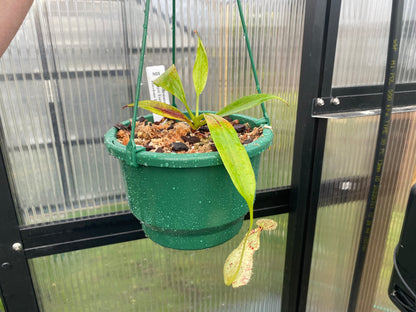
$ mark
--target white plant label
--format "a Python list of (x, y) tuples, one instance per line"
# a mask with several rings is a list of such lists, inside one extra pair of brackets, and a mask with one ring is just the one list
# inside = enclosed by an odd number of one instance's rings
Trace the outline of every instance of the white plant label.
[[(168, 92), (164, 90), (164, 89), (153, 84), (153, 81), (157, 78), (164, 72), (165, 72), (165, 66), (163, 65), (159, 65), (155, 66), (147, 66), (146, 68), (146, 72), (149, 90), (150, 98), (150, 100), (159, 101), (168, 104), (170, 104)], [(157, 114), (153, 114), (154, 121), (156, 122), (162, 120), (163, 116), (161, 116)]]

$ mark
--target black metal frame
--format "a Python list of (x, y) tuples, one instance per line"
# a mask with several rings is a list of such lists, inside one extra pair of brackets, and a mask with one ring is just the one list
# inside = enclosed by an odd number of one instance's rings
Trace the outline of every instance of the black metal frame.
[[(382, 89), (382, 85), (378, 86), (371, 86), (342, 88), (336, 88), (332, 89), (332, 96), (322, 97), (325, 105), (316, 105), (316, 99), (312, 108), (312, 117), (325, 118), (331, 117), (340, 118), (360, 116), (364, 112), (368, 115), (367, 111), (372, 111), (376, 114), (380, 114), (380, 105), (383, 96)], [(395, 109), (404, 109), (408, 108), (413, 111), (415, 110), (416, 100), (416, 84), (412, 83), (408, 83), (404, 84), (397, 84), (395, 94), (394, 92), (395, 103)], [(335, 97), (339, 98), (340, 105), (335, 105), (331, 104), (331, 100)]]
[[(145, 236), (139, 221), (135, 218), (131, 212), (123, 212), (116, 215), (112, 214), (96, 216), (90, 219), (68, 220), (64, 222), (58, 223), (43, 224), (39, 226), (24, 226), (20, 227), (20, 231), (27, 258), (33, 258), (82, 249), (145, 238)], [(258, 192), (255, 198), (257, 198), (254, 209), (254, 217), (260, 217), (286, 213), (289, 211), (289, 188), (280, 188), (271, 190)]]
[[(353, 187), (345, 190), (341, 185), (348, 181), (351, 185), (363, 183), (363, 177), (353, 177), (339, 181), (321, 182), (322, 163), (326, 137), (327, 117), (333, 114), (350, 114), (356, 112), (357, 104), (360, 111), (380, 108), (382, 86), (374, 86), (332, 89), (332, 80), (341, 0), (306, 0), (304, 35), (297, 118), (292, 176), (292, 183), (290, 187), (262, 191), (257, 194), (255, 208), (255, 217), (289, 213), (288, 233), (282, 303), (282, 311), (306, 311), (309, 279), (318, 205), (319, 191), (336, 182), (339, 186), (338, 190), (330, 189), (340, 196), (334, 200), (362, 200), (362, 194)], [(7, 311), (39, 311), (27, 259), (64, 252), (145, 238), (139, 223), (130, 212), (108, 215), (95, 216), (88, 219), (75, 219), (62, 222), (30, 226), (19, 226), (17, 219), (10, 182), (7, 176), (2, 150), (0, 148), (0, 200), (3, 204), (0, 210), (0, 290)], [(90, 76), (105, 76), (130, 75), (129, 70), (62, 73), (50, 72), (46, 61), (42, 62), (44, 73), (33, 74), (0, 75), (0, 80), (10, 80), (23, 78), (48, 80)], [(396, 98), (405, 106), (415, 106), (416, 84), (397, 85)], [(330, 98), (337, 96), (340, 100), (341, 105), (331, 105)], [(15, 242), (24, 245), (23, 250), (16, 250), (11, 247)], [(323, 98), (324, 106), (313, 105), (317, 98)], [(38, 34), (41, 50), (43, 43), (43, 34)], [(72, 144), (69, 142), (60, 142), (62, 138), (57, 138), (56, 144)]]
[[(58, 223), (54, 222), (35, 226), (21, 226), (20, 229), (21, 240), (24, 246), (26, 255), (28, 259), (44, 256), (65, 252), (139, 239), (145, 238), (144, 232), (142, 231), (140, 223), (129, 211), (117, 214), (107, 214), (96, 216), (90, 219), (73, 219)], [(254, 217), (256, 218), (288, 213), (291, 189), (290, 187), (259, 191), (256, 195), (256, 200), (254, 208)], [(339, 202), (350, 200), (363, 200), (362, 194), (356, 186), (365, 183), (364, 178), (355, 177), (347, 179), (332, 181), (326, 181), (326, 183), (321, 185), (321, 189), (331, 188), (332, 193), (340, 195), (330, 199)], [(341, 186), (346, 182), (350, 184), (350, 188), (346, 189)], [(332, 204), (330, 200), (326, 200), (327, 205)], [(337, 189), (333, 189), (334, 185), (338, 185)]]
[(306, 2), (306, 9), (299, 92), (299, 98), (296, 123), (294, 156), (292, 172), (292, 193), (290, 205), (288, 232), (282, 302), (282, 311), (305, 311), (306, 307), (316, 221), (319, 193), (321, 181), (322, 165), (326, 134), (327, 119), (314, 119), (311, 115), (311, 106), (313, 99), (331, 96), (332, 79), (335, 55), (339, 16), (341, 4), (341, 0), (332, 0), (326, 1), (312, 0)]
[(16, 244), (22, 244), (16, 212), (2, 152), (0, 150), (0, 201), (2, 204), (0, 211), (0, 219), (2, 223), (0, 227), (0, 291), (6, 311), (39, 311), (37, 301), (31, 278), (30, 272), (25, 252)]

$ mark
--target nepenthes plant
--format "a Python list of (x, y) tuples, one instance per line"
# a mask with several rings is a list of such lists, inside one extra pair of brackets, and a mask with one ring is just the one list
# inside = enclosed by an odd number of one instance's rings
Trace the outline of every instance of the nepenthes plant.
[[(184, 105), (186, 112), (181, 111), (175, 107), (159, 101), (146, 100), (138, 102), (139, 107), (167, 118), (188, 123), (192, 130), (196, 130), (202, 126), (207, 125), (212, 139), (223, 163), (236, 189), (246, 202), (248, 207), (250, 218), (249, 228), (240, 246), (233, 253), (232, 259), (238, 259), (238, 261), (229, 261), (224, 268), (224, 280), (226, 285), (231, 285), (238, 277), (243, 264), (244, 255), (251, 252), (251, 248), (248, 243), (253, 227), (253, 210), (256, 188), (256, 178), (250, 159), (232, 124), (224, 118), (256, 106), (266, 101), (273, 100), (286, 101), (276, 95), (268, 94), (254, 94), (242, 97), (231, 103), (215, 113), (200, 112), (199, 105), (199, 98), (206, 86), (208, 75), (208, 58), (205, 48), (198, 34), (198, 43), (196, 57), (193, 69), (193, 80), (196, 96), (195, 111), (193, 112), (188, 104), (182, 83), (175, 65), (170, 66), (163, 74), (153, 81), (155, 85), (164, 89), (173, 95)], [(134, 106), (133, 103), (127, 106)]]

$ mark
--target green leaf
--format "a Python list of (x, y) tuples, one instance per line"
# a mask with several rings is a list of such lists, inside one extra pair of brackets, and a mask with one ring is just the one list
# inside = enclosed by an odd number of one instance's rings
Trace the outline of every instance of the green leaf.
[(156, 79), (153, 82), (156, 86), (161, 87), (173, 95), (181, 101), (186, 107), (187, 105), (186, 98), (183, 86), (181, 80), (177, 71), (175, 65), (172, 65), (161, 75)]
[(235, 187), (247, 203), (250, 214), (250, 222), (249, 229), (243, 241), (239, 261), (230, 267), (228, 272), (224, 272), (224, 281), (226, 285), (230, 285), (235, 280), (239, 273), (242, 265), (243, 257), (245, 253), (245, 244), (253, 225), (253, 209), (256, 187), (255, 175), (248, 154), (240, 141), (237, 133), (231, 124), (222, 117), (212, 114), (204, 114), (208, 126), (213, 140), (225, 167)]
[(245, 149), (241, 143), (235, 130), (231, 124), (222, 117), (212, 114), (204, 114), (208, 126), (213, 140), (223, 163), (234, 185), (238, 191), (245, 200), (251, 210), (254, 202), (256, 187), (255, 175), (248, 155)]
[(208, 74), (208, 59), (205, 48), (199, 36), (198, 34), (198, 44), (196, 57), (193, 69), (193, 81), (197, 97), (201, 94), (204, 89), (206, 85)]
[(251, 108), (264, 102), (273, 99), (277, 99), (287, 104), (285, 100), (277, 96), (269, 94), (254, 94), (252, 95), (245, 96), (229, 104), (219, 111), (218, 110), (217, 115), (222, 116), (227, 116), (233, 114), (238, 113), (244, 110)]
[(144, 101), (140, 101), (139, 103), (139, 107), (148, 110), (152, 112), (168, 118), (186, 122), (192, 126), (192, 122), (180, 111), (176, 108), (163, 102), (146, 100)]

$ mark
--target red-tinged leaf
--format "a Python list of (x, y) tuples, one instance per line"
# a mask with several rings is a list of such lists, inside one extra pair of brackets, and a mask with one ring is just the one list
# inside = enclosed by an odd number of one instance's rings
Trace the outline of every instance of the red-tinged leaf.
[(176, 108), (163, 102), (146, 100), (147, 101), (140, 101), (139, 103), (139, 107), (148, 110), (152, 112), (168, 118), (186, 122), (192, 126), (192, 123), (189, 118)]
[(181, 80), (177, 71), (175, 65), (171, 65), (168, 69), (157, 78), (153, 82), (156, 86), (161, 87), (179, 99), (183, 104), (187, 105), (185, 94)]
[(181, 101), (184, 105), (189, 115), (193, 120), (194, 116), (187, 103), (185, 94), (181, 80), (177, 71), (175, 65), (171, 65), (165, 72), (152, 82), (157, 86), (161, 87), (173, 95)]
[(134, 103), (130, 104), (129, 104), (122, 106), (122, 109), (124, 109), (128, 107), (134, 107)]

